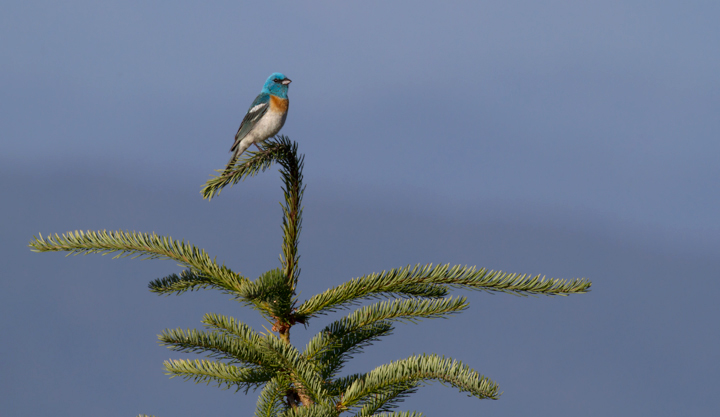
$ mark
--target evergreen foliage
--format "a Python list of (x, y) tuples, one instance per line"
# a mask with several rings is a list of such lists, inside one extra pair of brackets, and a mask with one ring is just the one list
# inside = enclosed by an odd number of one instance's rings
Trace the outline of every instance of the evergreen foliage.
[[(406, 397), (425, 384), (436, 381), (480, 399), (497, 399), (500, 395), (497, 384), (459, 361), (432, 354), (416, 355), (386, 364), (361, 374), (341, 375), (344, 365), (364, 348), (391, 334), (395, 322), (417, 322), (422, 319), (447, 317), (468, 308), (467, 298), (448, 296), (452, 288), (525, 295), (568, 295), (588, 292), (592, 282), (585, 279), (566, 280), (506, 273), (464, 266), (436, 265), (408, 266), (358, 277), (309, 298), (298, 305), (296, 289), (300, 273), (298, 243), (302, 220), (302, 178), (303, 156), (298, 154), (297, 144), (282, 135), (269, 141), (260, 152), (249, 152), (246, 159), (209, 180), (201, 190), (203, 197), (210, 200), (224, 188), (256, 175), (278, 162), (283, 183), (283, 236), (280, 266), (251, 281), (218, 263), (202, 250), (182, 241), (153, 234), (122, 231), (73, 232), (45, 237), (40, 235), (29, 242), (33, 252), (64, 251), (70, 255), (97, 253), (153, 259), (173, 259), (187, 269), (149, 282), (150, 292), (167, 295), (203, 289), (217, 289), (259, 312), (274, 325), (270, 331), (258, 332), (231, 317), (207, 313), (202, 319), (205, 329), (167, 329), (159, 335), (160, 343), (174, 351), (206, 354), (208, 359), (168, 360), (164, 364), (168, 376), (245, 391), (261, 389), (255, 413), (256, 417), (296, 417), (352, 415), (358, 417), (420, 417), (421, 413), (392, 411)], [(337, 312), (374, 299), (379, 301), (359, 308), (326, 326), (301, 351), (290, 343), (290, 329), (321, 315)]]

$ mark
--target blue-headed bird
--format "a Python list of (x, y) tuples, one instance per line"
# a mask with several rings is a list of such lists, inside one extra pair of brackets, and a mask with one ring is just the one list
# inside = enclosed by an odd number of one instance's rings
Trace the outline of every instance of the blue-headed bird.
[(287, 115), (289, 104), (287, 93), (291, 80), (281, 73), (273, 73), (266, 81), (260, 93), (255, 99), (241, 122), (230, 151), (232, 155), (225, 172), (230, 169), (238, 158), (250, 145), (254, 144), (260, 150), (258, 143), (276, 135), (284, 125)]

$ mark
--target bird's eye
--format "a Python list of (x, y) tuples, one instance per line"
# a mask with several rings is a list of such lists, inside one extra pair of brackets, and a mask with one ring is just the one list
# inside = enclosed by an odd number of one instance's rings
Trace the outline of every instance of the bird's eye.
[(274, 82), (276, 83), (280, 83), (283, 81), (280, 79), (274, 79)]

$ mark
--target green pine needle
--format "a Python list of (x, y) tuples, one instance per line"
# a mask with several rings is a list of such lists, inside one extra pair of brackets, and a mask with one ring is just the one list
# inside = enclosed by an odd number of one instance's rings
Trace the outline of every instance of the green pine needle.
[[(36, 252), (64, 251), (71, 255), (98, 253), (102, 255), (116, 253), (113, 259), (125, 257), (148, 259), (169, 259), (177, 261), (182, 265), (192, 269), (195, 275), (201, 274), (214, 285), (232, 293), (240, 293), (249, 280), (233, 272), (223, 265), (219, 265), (202, 250), (182, 241), (173, 240), (171, 237), (159, 236), (154, 233), (143, 233), (124, 231), (103, 231), (80, 231), (68, 232), (61, 235), (56, 234), (45, 238), (41, 235), (30, 242), (29, 246)], [(174, 282), (170, 279), (164, 282), (171, 285), (178, 282)], [(163, 285), (162, 279), (160, 283), (150, 285)]]
[(333, 405), (329, 404), (313, 404), (313, 405), (294, 408), (295, 409), (289, 409), (283, 413), (278, 416), (280, 417), (333, 417), (338, 416), (339, 412)]
[(168, 295), (173, 294), (178, 295), (187, 291), (192, 291), (209, 288), (214, 286), (212, 280), (200, 274), (196, 273), (190, 269), (188, 269), (181, 272), (180, 275), (174, 273), (162, 278), (151, 281), (148, 286), (151, 292)]
[(255, 389), (265, 383), (273, 377), (274, 373), (265, 369), (247, 368), (227, 364), (218, 361), (200, 360), (171, 359), (164, 362), (164, 366), (167, 374), (173, 378), (179, 376), (186, 380), (191, 380), (197, 383), (215, 384), (217, 386), (224, 389), (234, 388), (238, 391), (243, 389), (247, 392), (251, 388)]
[(265, 385), (260, 394), (258, 399), (255, 413), (255, 417), (275, 417), (288, 409), (288, 405), (284, 401), (284, 397), (290, 387), (289, 380), (286, 378), (280, 376), (276, 376)]
[(459, 361), (432, 354), (433, 355), (419, 355), (382, 365), (367, 373), (365, 377), (349, 386), (343, 395), (339, 406), (345, 409), (356, 407), (373, 396), (382, 395), (399, 384), (408, 383), (426, 383), (432, 381), (438, 381), (456, 388), (480, 399), (497, 399), (499, 396), (497, 384), (473, 370)]
[(302, 392), (306, 395), (315, 403), (323, 404), (328, 402), (328, 394), (321, 378), (312, 362), (308, 361), (295, 347), (290, 344), (286, 343), (272, 334), (269, 334), (265, 339), (264, 346), (275, 364), (280, 368), (284, 369)]
[(202, 188), (201, 193), (205, 199), (211, 200), (214, 196), (219, 195), (222, 189), (228, 185), (232, 186), (249, 177), (252, 177), (266, 170), (275, 162), (282, 159), (290, 158), (294, 155), (297, 155), (297, 143), (291, 141), (285, 136), (281, 135), (264, 142), (262, 151), (246, 151), (247, 158), (239, 161), (228, 171), (224, 170), (218, 170), (219, 175), (211, 177)]
[(312, 297), (299, 306), (296, 315), (303, 317), (312, 317), (342, 308), (364, 299), (382, 296), (409, 295), (402, 291), (407, 288), (438, 288), (450, 287), (493, 292), (503, 292), (518, 295), (538, 294), (549, 295), (563, 295), (588, 292), (591, 285), (590, 281), (583, 279), (568, 280), (560, 279), (546, 279), (540, 276), (531, 277), (527, 275), (514, 274), (458, 265), (451, 267), (447, 264), (435, 266), (429, 264), (404, 267), (376, 273), (353, 279)]

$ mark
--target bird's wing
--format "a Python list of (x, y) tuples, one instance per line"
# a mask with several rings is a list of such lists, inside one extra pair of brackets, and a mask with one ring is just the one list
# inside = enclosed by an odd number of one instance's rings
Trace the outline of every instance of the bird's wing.
[(242, 121), (235, 137), (235, 141), (230, 151), (234, 151), (239, 143), (252, 129), (267, 111), (269, 107), (270, 96), (266, 93), (261, 93), (256, 97)]

